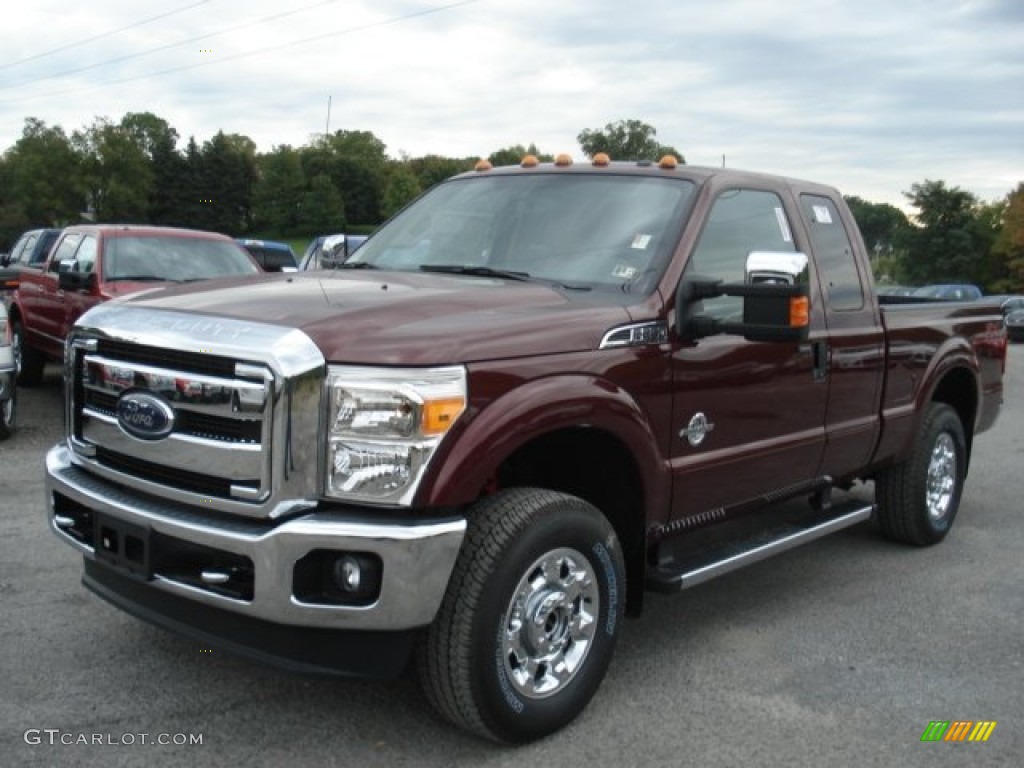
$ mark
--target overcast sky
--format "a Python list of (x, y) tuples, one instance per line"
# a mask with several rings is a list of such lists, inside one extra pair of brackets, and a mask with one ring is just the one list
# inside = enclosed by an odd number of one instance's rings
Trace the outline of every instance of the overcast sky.
[(117, 121), (127, 112), (151, 111), (169, 122), (183, 137), (206, 141), (218, 130), (248, 135), (264, 152), (279, 144), (303, 145), (315, 134), (328, 128), (371, 131), (386, 144), (389, 155), (485, 156), (505, 146), (535, 142), (544, 153), (569, 152), (582, 159), (577, 133), (622, 119), (639, 119), (656, 127), (658, 140), (679, 149), (690, 164), (734, 167), (810, 178), (873, 201), (905, 206), (902, 194), (914, 182), (938, 178), (989, 200), (1000, 199), (1024, 179), (1024, 0), (467, 0), (294, 0), (288, 5), (275, 0), (28, 0), (6, 9), (0, 33), (0, 151), (16, 143), (28, 115), (73, 132), (103, 115)]

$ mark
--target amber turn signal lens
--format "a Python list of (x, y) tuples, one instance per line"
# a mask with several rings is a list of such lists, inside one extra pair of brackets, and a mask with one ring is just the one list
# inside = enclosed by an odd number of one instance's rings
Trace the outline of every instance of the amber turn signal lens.
[(422, 415), (422, 434), (427, 435), (440, 435), (445, 433), (463, 411), (465, 407), (465, 401), (461, 398), (445, 398), (447, 399), (430, 400), (424, 403)]
[(791, 327), (805, 327), (809, 325), (809, 299), (805, 296), (799, 296), (790, 298), (790, 318), (789, 322)]

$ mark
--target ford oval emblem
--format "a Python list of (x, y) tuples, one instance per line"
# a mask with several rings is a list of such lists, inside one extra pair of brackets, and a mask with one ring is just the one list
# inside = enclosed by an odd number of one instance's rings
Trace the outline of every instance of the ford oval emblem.
[(119, 427), (131, 436), (144, 440), (159, 440), (165, 438), (173, 431), (175, 418), (174, 411), (166, 401), (155, 395), (141, 391), (130, 391), (121, 395), (117, 402), (116, 413)]

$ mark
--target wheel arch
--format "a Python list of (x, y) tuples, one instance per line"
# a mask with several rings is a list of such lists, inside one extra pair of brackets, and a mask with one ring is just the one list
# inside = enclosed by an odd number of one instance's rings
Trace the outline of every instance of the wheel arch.
[(980, 398), (977, 370), (965, 365), (958, 365), (949, 368), (937, 379), (927, 402), (943, 403), (951, 407), (957, 413), (964, 431), (967, 451), (965, 472), (969, 469), (972, 450), (974, 431)]
[(670, 491), (664, 459), (658, 452), (658, 438), (643, 410), (628, 393), (600, 377), (575, 375), (550, 377), (522, 385), (490, 403), (470, 420), (438, 462), (436, 470), (421, 489), (420, 502), (428, 506), (465, 506), (483, 496), (504, 488), (525, 486), (545, 488), (583, 498), (601, 511), (613, 526), (623, 549), (627, 575), (627, 612), (634, 616), (642, 607), (646, 560), (646, 536), (649, 510), (667, 509)]

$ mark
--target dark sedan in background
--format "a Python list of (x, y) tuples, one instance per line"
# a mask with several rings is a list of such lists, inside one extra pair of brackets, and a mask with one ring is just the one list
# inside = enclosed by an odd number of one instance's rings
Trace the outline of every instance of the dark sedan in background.
[(1005, 317), (1004, 321), (1008, 339), (1012, 341), (1024, 341), (1024, 309), (1016, 309), (1009, 312)]

